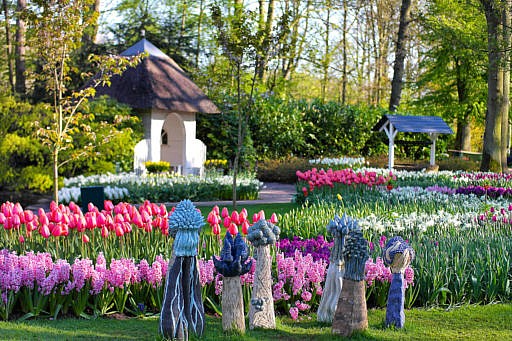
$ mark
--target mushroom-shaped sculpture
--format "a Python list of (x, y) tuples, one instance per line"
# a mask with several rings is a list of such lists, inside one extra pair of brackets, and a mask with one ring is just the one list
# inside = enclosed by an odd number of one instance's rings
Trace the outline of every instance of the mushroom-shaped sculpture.
[(173, 245), (173, 256), (170, 262), (166, 280), (165, 288), (159, 324), (159, 331), (167, 339), (187, 340), (189, 326), (199, 337), (203, 333), (205, 321), (198, 268), (197, 251), (199, 240), (199, 231), (204, 223), (203, 217), (190, 200), (183, 200), (177, 204), (176, 209), (169, 218), (169, 234), (175, 237)]

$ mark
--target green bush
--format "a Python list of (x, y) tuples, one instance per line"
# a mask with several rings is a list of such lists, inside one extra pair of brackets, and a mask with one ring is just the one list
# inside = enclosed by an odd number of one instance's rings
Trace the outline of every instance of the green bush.
[(296, 170), (305, 171), (311, 168), (308, 160), (302, 158), (298, 158), (288, 158), (279, 160), (269, 159), (258, 163), (257, 172), (257, 177), (259, 181), (266, 182), (295, 183), (297, 182)]
[(18, 182), (15, 189), (18, 190), (29, 190), (38, 193), (47, 193), (51, 190), (53, 185), (53, 181), (49, 171), (38, 167), (30, 166), (23, 169), (20, 173), (20, 182)]
[(146, 168), (149, 173), (157, 173), (168, 172), (170, 169), (170, 163), (165, 161), (148, 161), (144, 163), (144, 164)]

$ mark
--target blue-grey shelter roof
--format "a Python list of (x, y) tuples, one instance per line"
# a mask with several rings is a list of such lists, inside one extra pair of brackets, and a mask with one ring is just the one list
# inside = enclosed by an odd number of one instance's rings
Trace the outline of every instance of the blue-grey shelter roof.
[(135, 44), (124, 51), (119, 55), (127, 57), (130, 56), (135, 56), (145, 52), (150, 56), (162, 58), (170, 58), (154, 45), (150, 42), (144, 38)]
[(397, 115), (393, 115), (385, 114), (372, 129), (374, 131), (380, 131), (388, 122), (392, 124), (398, 132), (430, 133), (453, 134), (452, 130), (442, 118), (437, 116), (419, 116)]

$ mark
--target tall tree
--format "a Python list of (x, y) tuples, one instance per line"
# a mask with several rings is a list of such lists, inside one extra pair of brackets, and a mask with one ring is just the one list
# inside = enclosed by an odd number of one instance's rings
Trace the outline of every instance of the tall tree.
[(7, 60), (9, 84), (12, 92), (16, 91), (15, 90), (14, 77), (14, 70), (12, 62), (13, 53), (12, 52), (11, 30), (10, 21), (10, 11), (7, 0), (2, 0), (2, 6), (4, 14), (5, 23), (6, 43)]
[(410, 21), (411, 0), (402, 0), (400, 11), (400, 16), (399, 25), (396, 43), (395, 58), (393, 70), (393, 75), (391, 93), (389, 104), (389, 111), (396, 111), (400, 104), (403, 83), (404, 67), (404, 63), (406, 55), (406, 49), (407, 31)]
[(100, 72), (101, 77), (94, 79), (92, 85), (70, 94), (67, 87), (67, 82), (70, 71), (70, 53), (79, 47), (84, 29), (88, 23), (83, 21), (83, 11), (91, 4), (91, 0), (48, 1), (42, 0), (37, 0), (36, 3), (39, 7), (29, 15), (31, 22), (36, 33), (32, 45), (42, 62), (43, 68), (41, 76), (46, 80), (47, 90), (52, 95), (52, 117), (48, 118), (49, 126), (42, 126), (40, 121), (35, 123), (38, 127), (38, 135), (44, 145), (48, 147), (52, 157), (54, 201), (58, 202), (59, 176), (59, 168), (73, 159), (86, 156), (97, 146), (91, 143), (80, 150), (76, 150), (70, 158), (64, 160), (60, 159), (60, 153), (65, 150), (74, 150), (73, 142), (76, 135), (86, 135), (91, 136), (94, 142), (94, 133), (88, 125), (83, 122), (80, 107), (87, 99), (94, 95), (94, 87), (101, 84), (107, 84), (111, 73), (121, 73), (132, 61), (122, 58), (107, 57), (102, 60), (95, 58), (103, 68)]
[(16, 70), (16, 92), (23, 96), (26, 94), (26, 79), (25, 75), (26, 69), (26, 60), (25, 56), (26, 44), (26, 25), (24, 17), (26, 12), (27, 4), (26, 0), (17, 0), (17, 16), (16, 23), (17, 21), (15, 58)]
[(511, 0), (480, 0), (485, 14), (487, 23), (488, 45), (488, 87), (487, 106), (481, 167), (481, 171), (493, 171), (498, 172), (507, 171), (506, 151), (509, 143), (508, 132), (510, 76), (510, 62), (509, 58), (510, 38), (510, 20)]

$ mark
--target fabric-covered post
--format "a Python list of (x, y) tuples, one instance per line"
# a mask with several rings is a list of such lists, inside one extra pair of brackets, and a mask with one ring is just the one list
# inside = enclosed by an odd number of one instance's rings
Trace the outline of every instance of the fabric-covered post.
[(245, 323), (244, 304), (240, 276), (249, 272), (252, 266), (252, 260), (247, 262), (249, 255), (247, 246), (239, 232), (236, 236), (234, 241), (229, 231), (227, 230), (223, 243), (220, 259), (212, 256), (215, 268), (223, 276), (222, 309), (222, 325), (224, 331), (236, 331), (241, 333), (245, 333)]
[(367, 240), (363, 236), (357, 222), (348, 217), (354, 229), (348, 233), (345, 242), (343, 253), (345, 268), (343, 287), (337, 306), (333, 321), (332, 332), (347, 337), (353, 334), (354, 331), (360, 331), (368, 328), (368, 324), (366, 300), (366, 291), (364, 279), (364, 270), (366, 261), (369, 257)]
[(337, 214), (329, 223), (326, 228), (329, 233), (334, 236), (334, 244), (330, 256), (324, 288), (317, 313), (317, 320), (320, 322), (327, 322), (332, 323), (342, 288), (343, 282), (343, 277), (345, 270), (343, 255), (345, 237), (353, 227), (354, 220), (348, 219), (344, 213), (341, 219)]
[(393, 276), (389, 291), (386, 312), (386, 326), (393, 325), (398, 328), (403, 328), (405, 323), (404, 301), (405, 299), (405, 287), (404, 272), (407, 267), (411, 263), (415, 256), (415, 251), (410, 247), (408, 243), (399, 236), (396, 236), (388, 240), (383, 250), (383, 256), (384, 264), (390, 267)]
[(255, 270), (251, 302), (249, 313), (249, 326), (251, 330), (255, 328), (275, 329), (276, 327), (272, 286), (272, 278), (271, 274), (272, 266), (272, 258), (270, 254), (270, 245), (275, 244), (280, 232), (279, 227), (263, 219), (261, 219), (249, 227), (247, 238), (255, 248), (256, 269)]
[(172, 262), (169, 264), (159, 324), (159, 330), (162, 336), (168, 339), (188, 340), (188, 330), (189, 326), (199, 337), (203, 334), (205, 321), (198, 268), (197, 251), (199, 240), (199, 231), (204, 223), (203, 217), (190, 200), (184, 200), (178, 203), (169, 220), (169, 234), (174, 237)]

